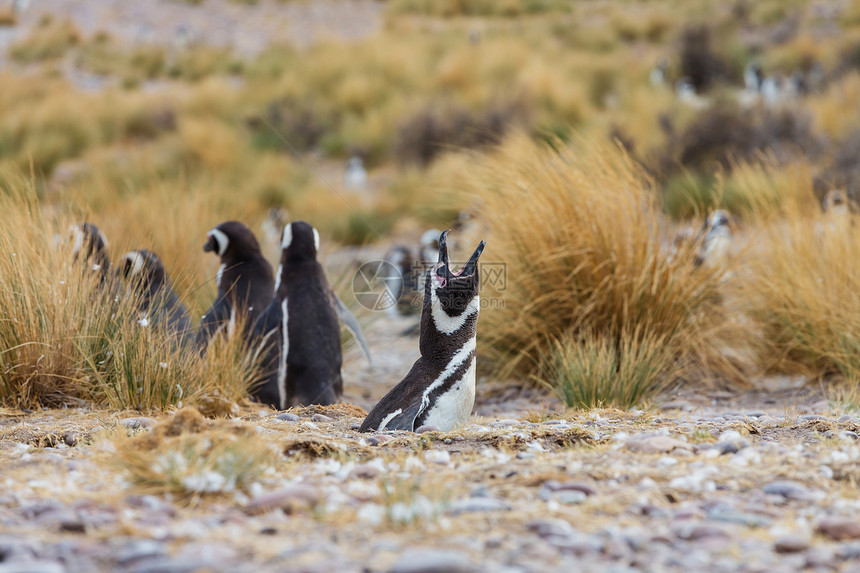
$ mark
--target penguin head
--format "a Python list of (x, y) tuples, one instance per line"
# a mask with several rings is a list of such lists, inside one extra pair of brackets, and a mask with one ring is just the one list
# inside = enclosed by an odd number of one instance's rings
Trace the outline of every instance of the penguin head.
[(294, 221), (284, 226), (281, 242), (282, 255), (281, 256), (281, 263), (292, 262), (297, 262), (311, 260), (316, 260), (320, 240), (318, 231), (308, 223), (303, 221)]
[(107, 255), (107, 239), (100, 229), (96, 225), (86, 222), (70, 226), (70, 232), (72, 244), (73, 263), (81, 259), (88, 262), (92, 262), (94, 270), (105, 270), (109, 261)]
[(161, 259), (152, 251), (143, 249), (129, 252), (124, 255), (122, 266), (120, 271), (122, 276), (127, 279), (134, 281), (139, 281), (140, 284), (147, 285), (151, 285), (160, 283), (164, 281), (166, 273)]
[(728, 229), (731, 219), (729, 214), (725, 210), (719, 209), (712, 212), (708, 217), (705, 223), (705, 227), (706, 231), (712, 231), (716, 229), (723, 228)]
[(822, 206), (825, 212), (837, 212), (846, 208), (847, 202), (845, 194), (842, 189), (832, 189), (825, 195)]
[(469, 306), (478, 294), (479, 284), (479, 277), (478, 262), (486, 243), (482, 240), (469, 259), (463, 267), (456, 271), (451, 271), (447, 243), (448, 229), (441, 234), (439, 241), (439, 248), (438, 261), (429, 271), (426, 283), (425, 301), (430, 301), (434, 304), (437, 299), (441, 307), (448, 316), (458, 316), (467, 311)]
[(235, 221), (228, 221), (220, 224), (207, 233), (207, 239), (203, 246), (204, 252), (212, 252), (223, 258), (239, 257), (260, 254), (260, 248), (256, 238), (251, 230), (241, 222)]

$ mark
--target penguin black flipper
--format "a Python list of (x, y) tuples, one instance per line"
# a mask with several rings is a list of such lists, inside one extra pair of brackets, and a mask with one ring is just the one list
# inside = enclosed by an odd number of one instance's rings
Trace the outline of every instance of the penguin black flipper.
[(356, 317), (346, 305), (335, 295), (335, 297), (338, 313), (345, 326), (354, 338), (361, 348), (369, 364), (373, 365), (372, 357), (366, 340), (364, 336), (359, 323)]
[(205, 353), (208, 346), (209, 341), (215, 334), (230, 318), (232, 310), (232, 305), (228, 298), (223, 296), (218, 298), (206, 312), (203, 316), (197, 332), (195, 344), (197, 348), (201, 353)]
[(276, 409), (283, 409), (286, 398), (285, 389), (279, 388), (279, 360), (282, 341), (279, 329), (282, 319), (281, 306), (274, 300), (259, 316), (252, 326), (252, 339), (256, 345), (254, 350), (261, 372), (260, 384), (250, 390), (251, 397), (258, 402), (268, 405)]
[(422, 367), (419, 360), (413, 366), (405, 378), (385, 395), (369, 413), (360, 427), (359, 432), (391, 430), (399, 430), (414, 431), (415, 421), (420, 415), (426, 406), (423, 402), (423, 390), (430, 382), (422, 373)]

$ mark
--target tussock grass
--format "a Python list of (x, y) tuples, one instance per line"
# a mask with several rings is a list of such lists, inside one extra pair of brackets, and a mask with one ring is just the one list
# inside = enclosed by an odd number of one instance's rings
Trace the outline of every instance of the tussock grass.
[(271, 464), (275, 457), (270, 445), (251, 428), (234, 424), (207, 424), (200, 418), (200, 414), (186, 409), (175, 413), (181, 419), (178, 425), (171, 419), (155, 427), (151, 432), (135, 437), (120, 436), (114, 440), (116, 455), (112, 462), (124, 473), (127, 480), (138, 490), (156, 494), (171, 493), (190, 503), (207, 494), (227, 494), (247, 489)]
[[(636, 386), (613, 391), (621, 402), (644, 399), (663, 384), (657, 373), (671, 374), (673, 361), (712, 358), (716, 354), (709, 336), (719, 323), (717, 290), (723, 270), (697, 268), (691, 263), (696, 244), (686, 245), (673, 256), (664, 245), (660, 230), (665, 223), (655, 204), (652, 180), (621, 151), (611, 147), (560, 147), (560, 153), (518, 135), (509, 139), (498, 152), (488, 157), (465, 184), (482, 206), (481, 218), (489, 229), (487, 260), (505, 264), (507, 280), (505, 292), (493, 293), (484, 276), (484, 297), (502, 296), (504, 306), (483, 311), (481, 333), (501, 375), (532, 374), (555, 362), (555, 368), (544, 369), (542, 379), (560, 389), (588, 371), (587, 360), (614, 359), (618, 368), (612, 384)], [(589, 398), (587, 404), (575, 399), (571, 405), (597, 405)], [(584, 343), (582, 350), (569, 350), (570, 344)]]
[(77, 401), (88, 401), (121, 409), (163, 410), (182, 403), (201, 404), (212, 414), (229, 413), (259, 378), (256, 355), (245, 351), (245, 341), (225, 331), (213, 343), (219, 348), (202, 359), (167, 332), (141, 321), (137, 302), (130, 290), (109, 272), (106, 276), (92, 270), (90, 260), (73, 264), (71, 245), (63, 236), (72, 220), (64, 219), (56, 226), (47, 220), (33, 190), (24, 180), (5, 180), (11, 191), (0, 196), (0, 285), (0, 402), (17, 407), (57, 406)]
[(741, 287), (748, 314), (760, 330), (761, 346), (757, 353), (763, 368), (770, 371), (803, 372), (814, 378), (837, 373), (853, 383), (860, 380), (860, 276), (851, 262), (860, 254), (860, 243), (855, 226), (854, 216), (849, 213), (832, 214), (795, 210), (784, 219), (767, 226), (761, 233), (761, 244), (755, 256), (750, 257)]

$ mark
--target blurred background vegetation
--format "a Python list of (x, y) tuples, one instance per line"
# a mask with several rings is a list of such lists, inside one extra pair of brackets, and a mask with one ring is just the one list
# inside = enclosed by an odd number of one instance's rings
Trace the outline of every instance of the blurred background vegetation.
[[(562, 380), (596, 377), (590, 364), (611, 362), (604, 379), (626, 370), (647, 389), (706, 376), (748, 384), (760, 373), (801, 371), (812, 379), (839, 374), (853, 388), (860, 372), (860, 273), (850, 266), (859, 249), (850, 226), (831, 233), (820, 204), (826, 194), (839, 187), (853, 204), (860, 196), (860, 1), (746, 0), (561, 1), (557, 0), (401, 0), (320, 3), (330, 11), (362, 11), (365, 27), (353, 34), (323, 33), (308, 43), (261, 31), (256, 50), (237, 49), (195, 23), (204, 11), (225, 10), (238, 19), (309, 9), (310, 2), (263, 0), (162, 1), (188, 20), (172, 21), (157, 39), (77, 20), (73, 10), (35, 3), (23, 12), (0, 6), (0, 189), (11, 198), (0, 225), (23, 225), (22, 206), (36, 200), (47, 237), (84, 218), (98, 224), (110, 239), (113, 255), (144, 245), (159, 253), (196, 321), (213, 298), (216, 260), (199, 252), (207, 230), (224, 219), (241, 219), (258, 231), (270, 208), (279, 207), (319, 228), (330, 254), (345, 246), (384, 246), (418, 236), (424, 228), (451, 226), (465, 212), (488, 243), (487, 257), (507, 263), (511, 285), (502, 310), (483, 317), (483, 354), (493, 359), (498, 372), (556, 385)], [(664, 246), (684, 224), (699, 227), (707, 212), (722, 207), (734, 215), (735, 257), (728, 267), (695, 272), (693, 251), (671, 259)], [(352, 189), (343, 182), (348, 158), (361, 157), (368, 172), (368, 184)], [(612, 403), (605, 393), (593, 398), (570, 398), (569, 403)], [(3, 239), (8, 250), (24, 239), (12, 232)], [(618, 403), (639, 403), (644, 395), (636, 390)], [(750, 74), (755, 68), (761, 85), (751, 91)]]

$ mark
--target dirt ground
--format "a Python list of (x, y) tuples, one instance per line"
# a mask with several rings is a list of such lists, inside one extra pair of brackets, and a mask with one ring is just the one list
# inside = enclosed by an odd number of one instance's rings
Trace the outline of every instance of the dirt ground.
[[(482, 381), (473, 421), (455, 432), (357, 434), (362, 411), (354, 406), (304, 409), (280, 414), (248, 405), (235, 420), (215, 423), (245, 428), (273, 451), (256, 478), (244, 487), (191, 487), (192, 493), (166, 492), (136, 479), (128, 465), (117, 461), (171, 424), (169, 415), (154, 420), (137, 414), (77, 409), (31, 412), (5, 411), (0, 422), (0, 453), (5, 487), (0, 495), (0, 572), (22, 571), (400, 571), (860, 571), (859, 417), (832, 411), (826, 401), (797, 388), (792, 380), (769, 380), (767, 392), (732, 393), (719, 391), (665, 397), (662, 407), (646, 412), (564, 411), (552, 397), (532, 388)], [(400, 334), (412, 319), (388, 317), (371, 322), (366, 333), (376, 354), (374, 367), (368, 367), (355, 347), (345, 353), (346, 400), (366, 409), (396, 382), (417, 355), (417, 338)]]

